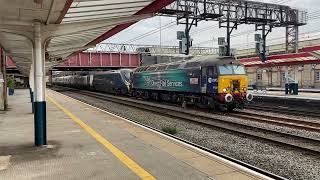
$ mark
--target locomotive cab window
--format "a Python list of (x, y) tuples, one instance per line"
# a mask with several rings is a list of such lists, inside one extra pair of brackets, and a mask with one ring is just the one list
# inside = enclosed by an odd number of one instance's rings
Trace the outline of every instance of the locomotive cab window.
[(207, 74), (207, 67), (202, 67), (202, 76), (206, 76)]
[(208, 76), (211, 77), (213, 76), (213, 68), (208, 68)]
[(217, 75), (217, 69), (214, 65), (214, 67), (210, 67), (208, 68), (208, 72), (207, 73), (209, 77), (216, 77)]
[(202, 71), (200, 72), (202, 72), (202, 76), (215, 77), (218, 75), (217, 70), (218, 69), (214, 66), (215, 67), (209, 66), (211, 67), (202, 67)]
[(222, 75), (244, 75), (246, 74), (245, 69), (243, 66), (239, 65), (221, 65), (217, 68), (219, 69), (219, 73)]
[(131, 73), (133, 71), (127, 70), (122, 70), (121, 73), (123, 76), (125, 80), (125, 81), (129, 82), (130, 81)]
[(214, 66), (213, 69), (213, 76), (216, 77), (218, 76), (218, 71), (216, 66)]

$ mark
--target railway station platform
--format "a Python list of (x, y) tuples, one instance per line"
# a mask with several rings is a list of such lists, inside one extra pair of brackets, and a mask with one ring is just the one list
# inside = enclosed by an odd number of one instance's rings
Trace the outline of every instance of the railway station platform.
[(111, 114), (90, 106), (51, 90), (47, 90), (47, 119), (48, 145), (38, 147), (34, 146), (34, 122), (28, 90), (17, 90), (15, 95), (9, 97), (9, 110), (0, 114), (0, 179), (10, 180), (15, 179), (19, 180), (30, 179), (128, 179), (201, 179), (246, 179), (268, 179), (267, 177), (243, 167), (175, 140)]
[(284, 99), (288, 99), (305, 100), (311, 100), (320, 101), (320, 90), (316, 89), (318, 90), (311, 91), (307, 91), (301, 92), (300, 91), (298, 95), (286, 95), (284, 91), (277, 90), (267, 91), (269, 90), (265, 91), (260, 90), (258, 91), (250, 91), (252, 92), (254, 96), (263, 97), (277, 98)]
[(253, 101), (247, 107), (258, 110), (265, 110), (273, 112), (292, 114), (303, 115), (319, 117), (319, 113), (320, 99), (320, 93), (314, 92), (301, 92), (297, 95), (286, 95), (284, 91), (253, 91), (252, 93), (254, 97)]

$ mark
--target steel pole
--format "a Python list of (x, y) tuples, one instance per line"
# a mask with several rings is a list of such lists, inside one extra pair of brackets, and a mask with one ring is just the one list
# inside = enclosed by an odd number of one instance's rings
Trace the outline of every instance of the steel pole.
[(35, 145), (38, 146), (45, 145), (47, 144), (46, 131), (46, 112), (45, 89), (45, 80), (44, 65), (45, 67), (44, 61), (45, 63), (44, 56), (44, 48), (41, 37), (41, 26), (40, 22), (35, 22), (34, 25), (34, 79), (34, 83), (35, 87), (34, 90), (35, 100), (34, 104), (35, 112), (34, 118), (35, 128)]
[(34, 88), (35, 90), (34, 81), (34, 56), (32, 51), (32, 63), (30, 68), (29, 83), (30, 99), (31, 104), (32, 102), (32, 113), (34, 113)]
[(289, 28), (287, 25), (286, 30), (286, 42), (285, 43), (286, 53), (289, 53)]
[(295, 26), (295, 38), (294, 36), (295, 40), (295, 53), (298, 53), (299, 51), (299, 26)]
[(2, 48), (0, 46), (0, 110), (2, 111), (6, 110), (7, 104), (7, 96), (6, 75), (6, 64), (4, 52)]
[(189, 28), (189, 15), (186, 15), (186, 21), (185, 34), (187, 43), (186, 52), (186, 53), (184, 54), (189, 55), (190, 47), (190, 43)]
[(262, 45), (262, 52), (265, 57), (266, 51), (266, 25), (262, 25), (262, 42), (263, 40)]

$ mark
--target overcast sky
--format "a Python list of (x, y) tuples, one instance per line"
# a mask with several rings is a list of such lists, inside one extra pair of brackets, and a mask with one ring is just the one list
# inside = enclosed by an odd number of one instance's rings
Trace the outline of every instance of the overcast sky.
[[(156, 45), (160, 45), (160, 38), (161, 40), (161, 45), (177, 46), (178, 42), (176, 39), (176, 31), (184, 31), (184, 25), (175, 25), (176, 18), (160, 17), (154, 17), (139, 22), (105, 41), (111, 43), (122, 43), (137, 44)], [(320, 33), (316, 33), (319, 35), (313, 35), (317, 32), (320, 32), (320, 26), (318, 25), (320, 22), (320, 4), (319, 0), (260, 0), (260, 2), (267, 2), (271, 3), (278, 2), (284, 5), (288, 5), (302, 10), (306, 10), (309, 14), (310, 18), (307, 25), (300, 27), (299, 32), (301, 34), (300, 39), (302, 39), (307, 36), (312, 37), (316, 36), (320, 37)], [(193, 45), (201, 47), (217, 47), (217, 38), (226, 36), (226, 28), (218, 29), (218, 22), (212, 21), (203, 21), (198, 24), (198, 27), (193, 27), (190, 34), (193, 39)], [(250, 48), (254, 48), (254, 29), (255, 29), (254, 25), (240, 25), (233, 33), (234, 37), (232, 37), (231, 42), (232, 48), (238, 48), (240, 49), (249, 47)], [(285, 39), (285, 28), (275, 28), (268, 37), (267, 44), (271, 44), (284, 43)], [(151, 31), (156, 33), (146, 36), (145, 33), (146, 33)], [(161, 32), (158, 32), (160, 25), (163, 26)]]

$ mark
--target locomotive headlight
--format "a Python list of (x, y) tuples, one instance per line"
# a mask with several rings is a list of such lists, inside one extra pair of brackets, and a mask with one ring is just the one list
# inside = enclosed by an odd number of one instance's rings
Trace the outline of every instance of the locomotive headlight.
[(247, 93), (246, 97), (247, 101), (252, 101), (253, 99), (253, 95), (249, 93)]
[(226, 92), (228, 90), (224, 88), (223, 91), (224, 92)]
[(243, 91), (247, 91), (247, 87), (246, 89), (244, 86)]
[(225, 99), (225, 101), (229, 103), (233, 101), (234, 98), (233, 97), (231, 94), (226, 94)]

